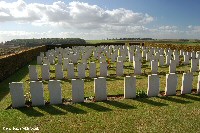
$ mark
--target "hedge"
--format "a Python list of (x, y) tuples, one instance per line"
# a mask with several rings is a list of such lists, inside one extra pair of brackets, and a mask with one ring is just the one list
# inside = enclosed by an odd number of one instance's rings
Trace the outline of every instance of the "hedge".
[(39, 46), (41, 47), (36, 47), (23, 51), (22, 51), (18, 53), (9, 55), (9, 56), (4, 57), (0, 59), (0, 82), (10, 76), (19, 69), (21, 68), (30, 62), (37, 57), (40, 53), (41, 52), (45, 52), (46, 50), (46, 46)]
[(173, 50), (182, 50), (190, 52), (193, 51), (200, 51), (200, 45), (191, 45), (177, 44), (170, 44), (158, 43), (146, 42), (145, 41), (144, 46), (151, 47), (167, 48), (169, 48)]

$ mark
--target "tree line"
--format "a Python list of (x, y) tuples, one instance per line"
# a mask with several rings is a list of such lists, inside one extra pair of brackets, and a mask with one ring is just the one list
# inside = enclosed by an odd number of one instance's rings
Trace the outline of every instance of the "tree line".
[(44, 38), (38, 39), (32, 38), (34, 39), (14, 39), (10, 41), (5, 42), (4, 46), (5, 45), (9, 45), (20, 46), (33, 46), (48, 45), (56, 45), (71, 44), (86, 44), (86, 41), (84, 39), (76, 38)]

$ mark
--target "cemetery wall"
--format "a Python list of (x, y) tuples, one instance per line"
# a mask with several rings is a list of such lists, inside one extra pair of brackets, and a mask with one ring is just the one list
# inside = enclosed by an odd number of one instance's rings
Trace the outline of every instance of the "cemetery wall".
[(156, 47), (165, 48), (169, 48), (173, 50), (182, 50), (191, 52), (192, 51), (200, 51), (200, 45), (196, 45), (190, 46), (182, 44), (183, 45), (179, 44), (168, 44), (156, 43), (150, 42), (146, 42), (145, 41), (144, 46), (149, 47)]
[(33, 48), (32, 48), (28, 50), (23, 51), (19, 53), (13, 54), (10, 55), (0, 59), (0, 81), (4, 80), (5, 79), (11, 75), (16, 71), (21, 68), (25, 65), (30, 62), (34, 59), (41, 53), (39, 52), (45, 52), (46, 50), (46, 46), (41, 46)]

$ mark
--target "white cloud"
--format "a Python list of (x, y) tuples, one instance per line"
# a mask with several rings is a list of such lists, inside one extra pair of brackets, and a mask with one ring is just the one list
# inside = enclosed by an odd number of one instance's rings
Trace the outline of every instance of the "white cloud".
[(25, 1), (21, 0), (16, 1), (18, 2), (9, 3), (2, 1), (0, 3), (0, 20), (1, 22), (10, 21), (20, 21), (29, 22), (35, 25), (54, 25), (66, 27), (81, 28), (85, 29), (86, 28), (101, 28), (104, 24), (124, 26), (129, 25), (140, 25), (149, 23), (153, 21), (153, 17), (147, 14), (138, 13), (131, 10), (127, 10), (123, 8), (116, 9), (110, 10), (106, 10), (96, 5), (89, 5), (88, 3), (78, 2), (76, 1), (68, 3), (70, 4), (66, 4), (63, 2), (59, 1), (54, 3), (50, 5), (48, 5), (37, 3), (27, 4)]
[(50, 32), (52, 31), (42, 32), (35, 32), (19, 31), (0, 31), (0, 41), (6, 41), (14, 39), (25, 39), (38, 38), (47, 37), (45, 38), (51, 37), (54, 35)]
[(176, 30), (177, 28), (177, 26), (170, 26), (166, 25), (168, 26), (161, 26), (160, 25), (159, 30)]
[(196, 26), (190, 25), (187, 27), (189, 28), (190, 32), (199, 33), (200, 33), (200, 26)]
[(179, 26), (171, 25), (167, 25), (152, 27), (148, 27), (147, 24), (151, 23), (155, 20), (156, 16), (154, 18), (147, 13), (142, 13), (136, 12), (122, 8), (112, 9), (112, 10), (100, 7), (97, 5), (91, 5), (87, 3), (80, 2), (74, 1), (75, 2), (66, 3), (59, 1), (50, 4), (32, 3), (28, 4), (23, 0), (17, 0), (19, 1), (8, 3), (10, 2), (0, 1), (0, 24), (8, 22), (12, 24), (21, 24), (23, 27), (23, 24), (27, 25), (33, 28), (41, 28), (45, 27), (44, 30), (40, 30), (36, 32), (31, 32), (31, 28), (27, 27), (27, 31), (17, 31), (14, 29), (11, 31), (2, 30), (2, 32), (0, 28), (0, 40), (10, 40), (16, 38), (31, 38), (54, 37), (78, 37), (86, 39), (120, 38), (123, 37), (141, 37), (164, 38), (199, 38), (200, 30), (200, 26), (196, 26), (190, 25), (184, 28), (186, 30), (180, 30)]

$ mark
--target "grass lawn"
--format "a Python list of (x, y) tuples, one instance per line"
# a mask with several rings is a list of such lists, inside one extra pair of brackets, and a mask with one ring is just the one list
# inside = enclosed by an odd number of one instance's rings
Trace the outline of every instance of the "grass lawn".
[[(0, 132), (5, 132), (4, 128), (16, 128), (29, 127), (33, 128), (38, 127), (39, 131), (36, 132), (170, 132), (196, 132), (200, 132), (200, 95), (193, 94), (172, 96), (167, 97), (163, 96), (148, 98), (123, 99), (123, 77), (115, 77), (115, 64), (111, 63), (111, 67), (108, 72), (110, 75), (107, 79), (107, 92), (109, 96), (108, 101), (102, 102), (93, 102), (88, 99), (85, 103), (75, 104), (68, 102), (62, 105), (49, 105), (38, 107), (28, 107), (17, 109), (10, 109), (11, 101), (8, 85), (9, 82), (20, 81), (24, 82), (25, 94), (29, 97), (29, 88), (28, 65), (21, 69), (12, 76), (0, 83)], [(146, 92), (148, 83), (147, 84), (148, 75), (152, 73), (149, 66), (149, 62), (143, 62), (142, 72), (145, 70), (146, 75), (136, 76), (136, 81), (137, 91), (142, 90)], [(71, 80), (65, 79), (61, 81), (62, 85), (62, 96), (67, 100), (71, 99)], [(94, 86), (93, 79), (87, 78), (85, 80), (85, 88), (84, 92), (86, 97), (94, 96), (93, 88)], [(160, 86), (160, 90), (164, 91), (166, 83), (165, 82), (165, 75), (169, 72), (168, 67), (162, 66), (164, 67), (159, 67)], [(177, 67), (178, 84), (177, 90), (180, 90), (181, 84), (182, 73), (189, 71), (190, 65), (184, 66)], [(124, 73), (127, 75), (133, 75), (134, 73), (133, 64), (126, 62), (124, 68), (125, 68)], [(44, 87), (45, 100), (49, 102), (49, 94), (47, 88), (47, 81), (43, 81)], [(196, 89), (198, 72), (194, 72), (193, 88)], [(54, 66), (51, 66), (51, 78), (55, 78), (55, 70)], [(99, 64), (97, 63), (97, 75), (99, 75)], [(89, 60), (97, 62), (94, 58), (93, 57)], [(29, 64), (36, 64), (35, 60)], [(40, 67), (36, 66), (40, 74)], [(67, 71), (64, 72), (65, 78), (67, 75)], [(86, 70), (86, 76), (88, 76), (88, 70)], [(77, 72), (75, 69), (76, 75), (77, 77)]]

